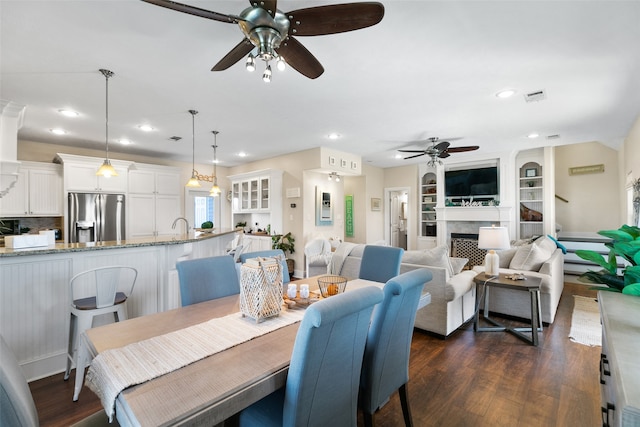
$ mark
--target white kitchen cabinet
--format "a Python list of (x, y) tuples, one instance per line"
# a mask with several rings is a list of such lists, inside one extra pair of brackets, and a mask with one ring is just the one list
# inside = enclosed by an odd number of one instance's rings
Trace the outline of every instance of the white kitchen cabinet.
[(129, 172), (128, 222), (129, 238), (170, 235), (177, 231), (171, 228), (173, 221), (181, 215), (181, 189), (180, 174), (177, 168), (136, 164)]
[(104, 158), (98, 158), (72, 155), (59, 153), (56, 158), (61, 161), (63, 165), (64, 179), (64, 186), (65, 192), (92, 192), (115, 193), (126, 193), (128, 184), (128, 172), (129, 166), (134, 162), (117, 160), (110, 160), (118, 175), (107, 178), (96, 175), (97, 170), (104, 161)]
[(240, 222), (247, 222), (249, 228), (258, 221), (263, 228), (268, 224), (271, 225), (271, 230), (282, 231), (282, 216), (283, 202), (282, 198), (283, 170), (267, 169), (227, 177), (231, 181), (232, 207), (232, 214), (231, 227)]
[(129, 170), (129, 184), (128, 189), (129, 193), (148, 194), (180, 195), (181, 191), (181, 184), (179, 171), (173, 168), (161, 169), (156, 170), (152, 169), (140, 169), (136, 164), (136, 169)]
[(172, 229), (172, 223), (177, 217), (181, 216), (180, 207), (180, 196), (144, 194), (129, 194), (127, 207), (128, 217), (128, 238), (133, 238), (170, 235), (180, 231)]
[(249, 213), (269, 210), (271, 203), (271, 191), (270, 184), (271, 180), (269, 176), (257, 176), (237, 181), (232, 182), (232, 195), (234, 202), (232, 206), (233, 211), (239, 213)]
[(63, 216), (63, 205), (61, 167), (59, 165), (33, 162), (22, 162), (16, 183), (6, 196), (0, 199), (0, 216)]

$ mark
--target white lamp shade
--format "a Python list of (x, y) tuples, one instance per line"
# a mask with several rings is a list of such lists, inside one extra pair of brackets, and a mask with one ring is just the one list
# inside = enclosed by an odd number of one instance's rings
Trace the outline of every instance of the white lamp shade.
[(489, 250), (501, 250), (510, 248), (510, 243), (507, 227), (480, 227), (478, 239), (478, 248)]
[(508, 233), (506, 227), (479, 227), (478, 248), (488, 250), (485, 260), (485, 273), (489, 276), (498, 276), (499, 272), (499, 257), (495, 250), (509, 249), (510, 245)]

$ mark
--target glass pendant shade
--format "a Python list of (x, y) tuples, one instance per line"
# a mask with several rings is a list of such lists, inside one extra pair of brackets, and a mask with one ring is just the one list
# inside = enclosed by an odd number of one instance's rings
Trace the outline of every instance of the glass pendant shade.
[(190, 179), (188, 181), (186, 185), (186, 187), (190, 187), (192, 188), (196, 187), (200, 187), (200, 184), (196, 176), (194, 175), (192, 175)]
[(108, 178), (112, 176), (118, 176), (118, 174), (108, 159), (105, 159), (103, 163), (100, 167), (96, 173), (97, 176), (102, 176), (106, 178)]

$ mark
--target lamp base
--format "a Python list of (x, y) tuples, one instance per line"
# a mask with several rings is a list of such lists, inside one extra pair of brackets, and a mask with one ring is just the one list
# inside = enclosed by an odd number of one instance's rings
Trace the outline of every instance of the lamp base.
[(497, 277), (499, 274), (499, 257), (495, 250), (489, 250), (486, 255), (485, 260), (485, 274), (488, 276)]

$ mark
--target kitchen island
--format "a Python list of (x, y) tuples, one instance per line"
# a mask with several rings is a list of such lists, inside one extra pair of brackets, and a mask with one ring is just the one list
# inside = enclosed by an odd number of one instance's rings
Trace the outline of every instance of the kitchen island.
[[(62, 372), (65, 368), (69, 329), (70, 279), (76, 274), (92, 268), (111, 265), (126, 265), (138, 269), (138, 277), (132, 294), (126, 303), (129, 318), (165, 311), (180, 306), (179, 283), (175, 266), (178, 261), (226, 254), (226, 245), (236, 237), (237, 230), (222, 230), (215, 233), (204, 233), (196, 235), (180, 235), (96, 243), (59, 243), (51, 246), (25, 249), (0, 248), (0, 332), (15, 353), (29, 381)], [(97, 319), (95, 325), (108, 323), (111, 318)]]

